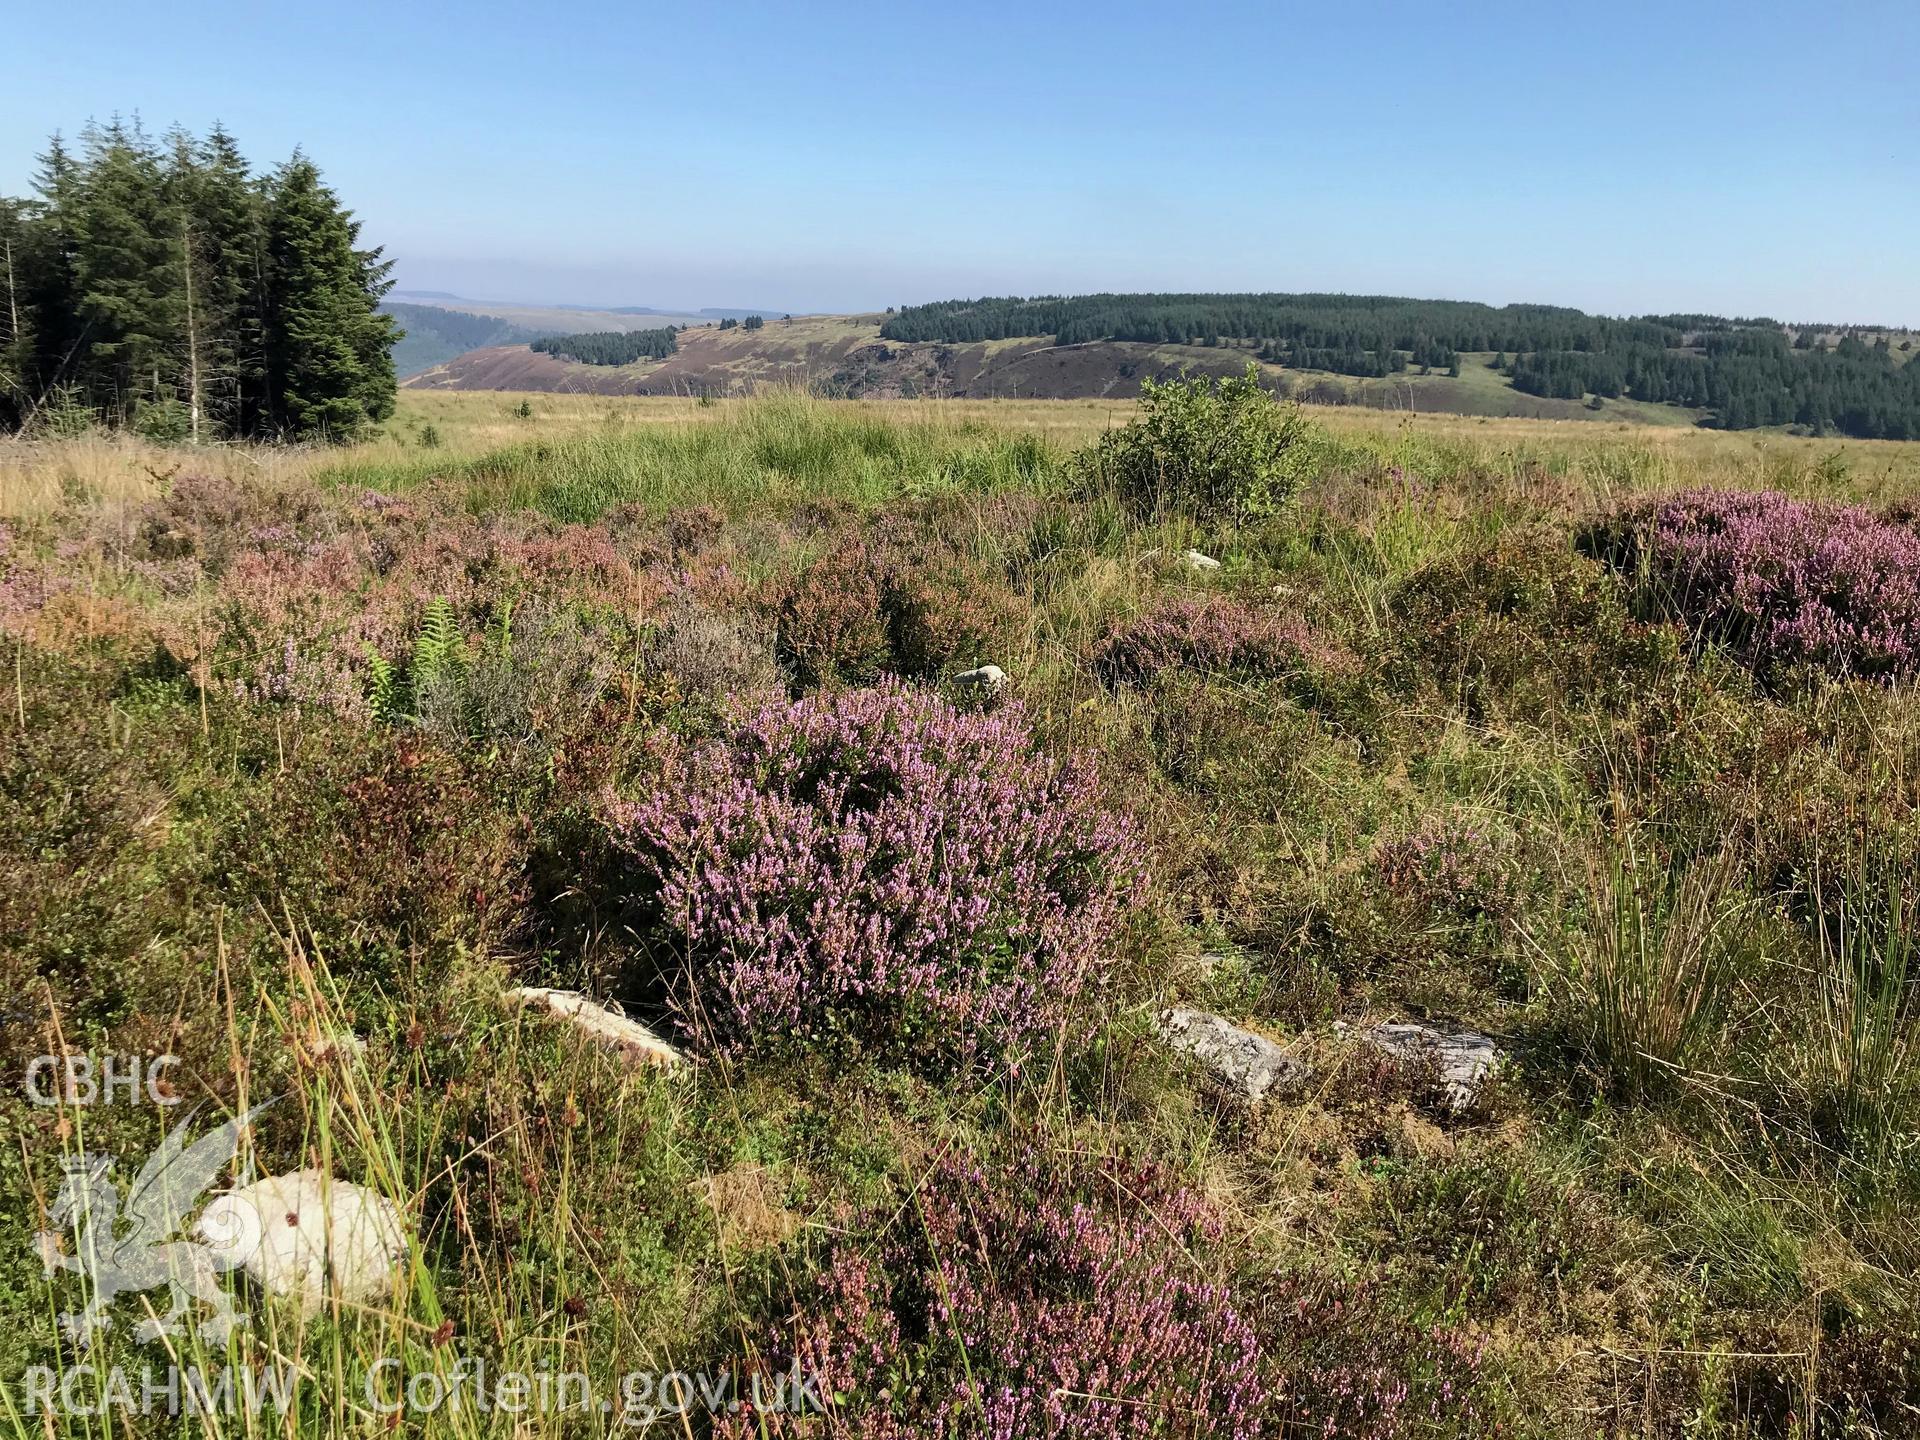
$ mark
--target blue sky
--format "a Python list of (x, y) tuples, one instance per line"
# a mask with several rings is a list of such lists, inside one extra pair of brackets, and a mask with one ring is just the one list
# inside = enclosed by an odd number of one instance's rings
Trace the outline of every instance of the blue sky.
[(1569, 304), (1616, 313), (1688, 309), (1814, 320), (1920, 323), (1920, 5), (1696, 0), (1575, 6), (1490, 0), (1185, 6), (1162, 3), (722, 4), (190, 4), (81, 2), (15, 8), (0, 66), (0, 192), (22, 192), (46, 134), (122, 110), (157, 128), (223, 119), (258, 164), (304, 145), (398, 263), (402, 284), (482, 297), (589, 303), (849, 310), (966, 294), (1135, 289), (1339, 290)]

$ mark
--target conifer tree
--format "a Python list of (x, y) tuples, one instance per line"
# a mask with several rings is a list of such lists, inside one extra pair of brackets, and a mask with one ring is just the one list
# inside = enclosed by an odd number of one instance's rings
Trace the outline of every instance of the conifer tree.
[(198, 353), (201, 396), (209, 422), (222, 433), (243, 434), (258, 430), (265, 407), (263, 202), (261, 192), (231, 136), (217, 123), (201, 142), (176, 136), (173, 167), (183, 216), (183, 246), (192, 252), (191, 275), (195, 292), (193, 340)]
[(0, 197), (0, 425), (18, 426), (30, 401), (35, 347), (31, 299), (26, 287), (32, 242), (31, 213), (27, 203)]
[(90, 129), (85, 138), (88, 154), (73, 196), (74, 275), (81, 345), (79, 368), (94, 404), (120, 420), (130, 419), (138, 407), (170, 397), (179, 362), (175, 349), (179, 335), (178, 232), (157, 154), (144, 132), (115, 118), (105, 129)]
[(346, 438), (393, 413), (396, 381), (391, 352), (394, 323), (376, 307), (390, 285), (391, 262), (381, 260), (381, 251), (356, 249), (359, 227), (306, 157), (298, 152), (271, 177), (266, 211), (265, 246), (270, 305), (267, 356), (270, 416), (291, 437)]

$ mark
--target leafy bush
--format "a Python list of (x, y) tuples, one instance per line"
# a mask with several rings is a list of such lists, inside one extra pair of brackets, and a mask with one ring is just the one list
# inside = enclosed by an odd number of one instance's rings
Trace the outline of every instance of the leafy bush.
[(1800, 664), (1820, 667), (1834, 674), (1889, 679), (1913, 674), (1920, 666), (1920, 532), (1858, 506), (1796, 500), (1776, 492), (1699, 490), (1636, 506), (1589, 531), (1585, 543), (1633, 580), (1640, 602), (1653, 613), (1685, 622), (1700, 639), (1726, 644), (1743, 661), (1764, 674)]
[(877, 689), (772, 702), (738, 712), (722, 739), (677, 750), (649, 794), (611, 807), (612, 834), (656, 888), (659, 923), (682, 970), (668, 980), (676, 1004), (721, 1043), (841, 1036), (882, 1054), (915, 1051), (948, 1063), (1032, 1043), (1058, 1025), (1078, 1033), (1075, 1000), (1109, 975), (1111, 931), (1137, 878), (1140, 851), (1131, 828), (1099, 807), (1090, 771), (1042, 753), (1015, 707), (988, 715), (957, 712), (938, 699), (890, 682)]
[[(877, 1245), (851, 1243), (837, 1250), (780, 1346), (838, 1397), (829, 1432), (885, 1437), (1013, 1436), (1164, 1437), (1251, 1437), (1261, 1434), (1267, 1398), (1261, 1375), (1261, 1346), (1228, 1285), (1210, 1277), (1206, 1256), (1223, 1232), (1220, 1218), (1206, 1202), (1152, 1165), (1061, 1156), (1026, 1142), (997, 1164), (962, 1155), (942, 1160), (914, 1199), (919, 1215), (875, 1217), (895, 1221)], [(722, 1432), (737, 1436), (807, 1434), (804, 1422), (771, 1413)]]
[(1311, 427), (1297, 407), (1281, 402), (1261, 386), (1256, 367), (1250, 364), (1244, 376), (1220, 380), (1208, 377), (1142, 382), (1139, 414), (1123, 428), (1108, 433), (1074, 458), (1081, 478), (1110, 485), (1130, 508), (1145, 515), (1168, 509), (1186, 510), (1206, 520), (1236, 523), (1272, 512), (1292, 495), (1305, 478), (1303, 460)]

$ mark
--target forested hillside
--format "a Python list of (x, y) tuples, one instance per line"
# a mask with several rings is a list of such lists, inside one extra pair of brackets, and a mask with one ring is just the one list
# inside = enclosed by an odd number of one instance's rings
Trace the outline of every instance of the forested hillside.
[[(643, 359), (658, 360), (674, 354), (677, 348), (677, 335), (673, 326), (663, 328), (622, 332), (604, 332), (544, 337), (533, 341), (530, 348), (538, 352), (591, 365), (620, 366), (631, 364)], [(723, 322), (723, 328), (731, 328), (731, 322)]]
[(1872, 344), (1850, 332), (1829, 349), (1824, 326), (1790, 329), (1771, 319), (1678, 315), (1617, 319), (1560, 307), (1323, 294), (1103, 294), (1077, 297), (989, 298), (910, 306), (887, 319), (882, 337), (901, 342), (973, 343), (1027, 336), (1050, 336), (1061, 346), (1103, 341), (1207, 345), (1250, 341), (1268, 363), (1368, 377), (1395, 375), (1410, 365), (1459, 373), (1462, 352), (1492, 352), (1517, 390), (1553, 399), (1624, 398), (1703, 409), (1724, 429), (1790, 424), (1866, 438), (1920, 438), (1920, 368), (1903, 365), (1884, 332)]
[(436, 305), (383, 301), (381, 311), (392, 316), (403, 329), (393, 352), (395, 370), (402, 379), (414, 375), (469, 351), (491, 346), (523, 343), (536, 337), (537, 333), (495, 316), (453, 310)]
[(201, 138), (176, 128), (159, 141), (118, 118), (84, 132), (77, 153), (55, 135), (41, 159), (33, 196), (0, 203), (0, 426), (131, 425), (157, 438), (270, 437), (346, 438), (393, 413), (395, 322), (377, 308), (390, 283), (381, 250), (360, 248), (358, 223), (300, 151), (268, 174), (255, 173), (228, 132), (218, 126)]

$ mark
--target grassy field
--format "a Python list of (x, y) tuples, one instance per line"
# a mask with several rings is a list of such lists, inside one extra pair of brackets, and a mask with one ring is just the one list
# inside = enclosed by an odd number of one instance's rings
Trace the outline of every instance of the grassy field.
[[(728, 420), (750, 401), (403, 390), (398, 416), (374, 439), (346, 448), (210, 447), (189, 458), (123, 435), (101, 435), (51, 442), (0, 440), (0, 514), (27, 514), (72, 500), (149, 500), (184, 469), (274, 482), (363, 480), (371, 484), (408, 484), (528, 447), (668, 431), (675, 435)], [(1402, 456), (1417, 469), (1484, 471), (1511, 478), (1542, 469), (1601, 498), (1647, 488), (1675, 488), (1690, 483), (1856, 494), (1873, 500), (1899, 497), (1920, 484), (1920, 449), (1899, 443), (1798, 437), (1771, 432), (1723, 432), (1663, 424), (1537, 420), (1426, 413), (1389, 415), (1351, 407), (1304, 406), (1323, 429), (1379, 457)], [(1067, 451), (1130, 419), (1133, 402), (1100, 400), (841, 402), (830, 410), (950, 433), (982, 429), (1037, 437)]]
[[(10, 1146), (0, 1156), (0, 1432), (25, 1440), (114, 1435), (709, 1435), (1889, 1437), (1920, 1425), (1919, 705), (1914, 686), (1920, 448), (1664, 426), (1304, 409), (1263, 491), (1248, 460), (1206, 491), (1091, 449), (1138, 417), (1131, 403), (715, 401), (408, 391), (385, 433), (348, 448), (165, 450), (115, 435), (1, 443), (0, 979), (9, 1070), (44, 1052), (180, 1057), (169, 1083), (210, 1122), (271, 1096), (235, 1172), (318, 1168), (391, 1198), (412, 1240), (390, 1286), (301, 1310), (230, 1277), (249, 1325), (140, 1342), (135, 1295), (90, 1348), (60, 1329), (85, 1287), (28, 1238), (66, 1228), (63, 1157), (106, 1152), (124, 1189), (178, 1111), (34, 1104), (19, 1082), (0, 1089)], [(27, 1405), (24, 1375), (95, 1397), (115, 1369), (287, 1365), (298, 1378), (281, 1413), (208, 1416)], [(640, 1068), (502, 1000), (512, 985), (560, 985), (620, 1004), (686, 1052), (681, 1066)], [(1280, 1046), (1298, 1069), (1252, 1105), (1162, 1035), (1167, 1006), (1208, 1011)], [(1361, 1037), (1378, 1021), (1484, 1033), (1503, 1060), (1471, 1100)], [(587, 1377), (586, 1406), (444, 1404), (474, 1368)], [(1746, 538), (1692, 571), (1647, 538), (1685, 502)], [(1795, 600), (1847, 623), (1772, 625), (1752, 597), (1818, 563)], [(772, 1375), (804, 1377), (808, 1414), (729, 1404)], [(997, 692), (955, 678), (987, 662), (1006, 672)], [(692, 1376), (734, 1378), (710, 1405)]]

